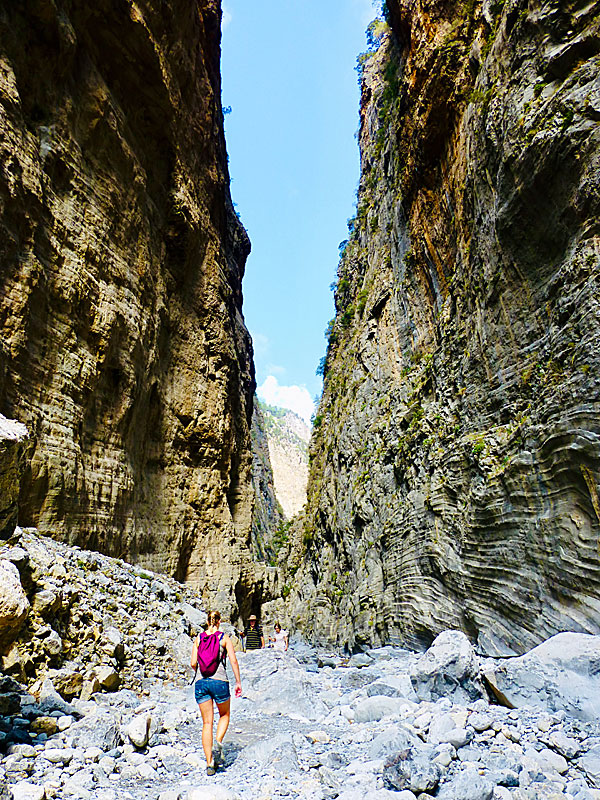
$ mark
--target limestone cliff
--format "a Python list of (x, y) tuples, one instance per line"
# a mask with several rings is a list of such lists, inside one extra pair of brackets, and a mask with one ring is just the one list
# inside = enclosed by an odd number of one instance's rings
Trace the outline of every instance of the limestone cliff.
[(79, 0), (35, 0), (23, 4), (5, 0), (0, 6), (0, 412), (28, 425), (34, 445), (31, 468), (21, 489), (20, 521), (62, 540), (126, 558), (192, 583), (229, 611), (234, 586), (241, 597), (251, 583), (249, 550), (252, 498), (249, 433), (254, 385), (251, 345), (241, 314), (241, 281), (250, 244), (230, 201), (220, 98), (220, 3), (216, 0), (152, 0), (86, 3)]
[(306, 491), (308, 475), (308, 445), (310, 438), (310, 429), (301, 417), (291, 410), (261, 404), (265, 424), (270, 460), (272, 467), (275, 493), (288, 520), (300, 512), (306, 502)]
[(267, 431), (267, 425), (263, 411), (263, 406), (255, 396), (251, 431), (253, 462), (254, 510), (252, 522), (252, 539), (255, 558), (261, 561), (271, 561), (275, 555), (272, 545), (273, 539), (284, 522), (283, 512), (275, 492), (273, 469), (269, 451), (269, 441)]
[(341, 262), (325, 367), (325, 385), (312, 444), (308, 510), (293, 562), (300, 567), (289, 605), (292, 619), (316, 638), (354, 645), (391, 640), (423, 645), (445, 627), (463, 628), (488, 653), (522, 651), (560, 630), (600, 631), (599, 499), (600, 437), (599, 359), (600, 329), (600, 19), (598, 3), (508, 0), (503, 3), (388, 0), (390, 28), (364, 65), (360, 119), (361, 175), (357, 212)]

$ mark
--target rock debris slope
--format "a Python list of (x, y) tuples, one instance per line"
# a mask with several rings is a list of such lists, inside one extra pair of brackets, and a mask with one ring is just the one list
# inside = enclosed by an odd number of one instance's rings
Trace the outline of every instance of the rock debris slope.
[(379, 43), (364, 59), (360, 118), (361, 176), (357, 209), (339, 267), (335, 318), (329, 327), (324, 390), (312, 443), (307, 515), (295, 556), (296, 586), (289, 603), (290, 617), (314, 638), (357, 646), (386, 641), (426, 644), (443, 628), (461, 628), (487, 653), (521, 653), (558, 630), (600, 631), (599, 501), (600, 411), (598, 385), (600, 257), (600, 19), (597, 2), (446, 2), (388, 0), (389, 33), (377, 24), (371, 33)]
[(69, 2), (42, 0), (32, 3), (0, 3), (0, 411), (26, 424), (32, 436), (33, 458), (21, 490), (21, 520), (59, 539), (126, 558), (196, 584), (227, 609), (235, 586), (243, 594), (253, 580), (248, 568), (252, 497), (249, 430), (254, 382), (250, 340), (241, 315), (241, 281), (250, 244), (230, 201), (220, 98), (220, 4), (217, 0), (154, 2)]
[(2, 673), (29, 684), (38, 679), (50, 678), (57, 689), (67, 698), (87, 696), (101, 688), (143, 688), (145, 680), (157, 678), (177, 682), (188, 677), (192, 638), (200, 629), (206, 618), (201, 598), (188, 586), (172, 579), (110, 557), (72, 547), (39, 535), (34, 529), (17, 529), (0, 550), (0, 640), (2, 644)]

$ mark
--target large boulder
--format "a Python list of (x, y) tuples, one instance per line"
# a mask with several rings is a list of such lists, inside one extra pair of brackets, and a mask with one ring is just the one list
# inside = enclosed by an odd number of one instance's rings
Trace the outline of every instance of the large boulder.
[(483, 696), (484, 692), (479, 673), (479, 660), (469, 640), (462, 631), (450, 630), (439, 634), (430, 647), (416, 662), (411, 671), (411, 678), (418, 698), (423, 701), (437, 700), (441, 697), (451, 697), (456, 703), (468, 703)]
[(19, 490), (25, 444), (29, 435), (25, 426), (0, 414), (0, 538), (7, 538), (12, 535), (17, 523)]
[(106, 752), (116, 747), (120, 739), (118, 721), (113, 714), (103, 709), (98, 708), (87, 715), (80, 721), (72, 725), (68, 731), (74, 747), (82, 747), (86, 748), (97, 747)]
[(442, 775), (442, 770), (439, 764), (435, 763), (432, 758), (433, 754), (433, 748), (408, 748), (391, 757), (386, 761), (383, 772), (383, 780), (386, 787), (398, 792), (405, 790), (409, 790), (416, 794), (426, 792), (433, 793), (436, 789)]
[(578, 633), (560, 633), (534, 648), (524, 655), (499, 662), (488, 660), (482, 664), (481, 672), (490, 691), (499, 702), (509, 707), (532, 706), (541, 707), (551, 712), (563, 709), (572, 716), (584, 720), (595, 721), (600, 715), (600, 636)]
[(12, 562), (5, 559), (0, 559), (0, 650), (5, 651), (15, 638), (28, 613), (30, 605), (22, 586), (18, 569)]

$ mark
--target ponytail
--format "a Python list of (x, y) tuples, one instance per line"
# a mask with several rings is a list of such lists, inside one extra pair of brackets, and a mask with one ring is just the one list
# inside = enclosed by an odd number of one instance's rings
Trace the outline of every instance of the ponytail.
[(208, 613), (207, 622), (208, 626), (215, 627), (219, 624), (221, 620), (221, 616), (219, 611), (214, 610)]

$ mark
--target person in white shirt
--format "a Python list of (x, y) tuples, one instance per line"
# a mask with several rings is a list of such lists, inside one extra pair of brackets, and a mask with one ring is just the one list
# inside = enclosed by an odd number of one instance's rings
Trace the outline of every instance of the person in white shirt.
[(289, 646), (288, 635), (288, 631), (282, 630), (280, 624), (277, 622), (274, 627), (275, 627), (275, 633), (274, 637), (269, 637), (269, 642), (273, 642), (273, 649), (281, 651), (287, 651)]

